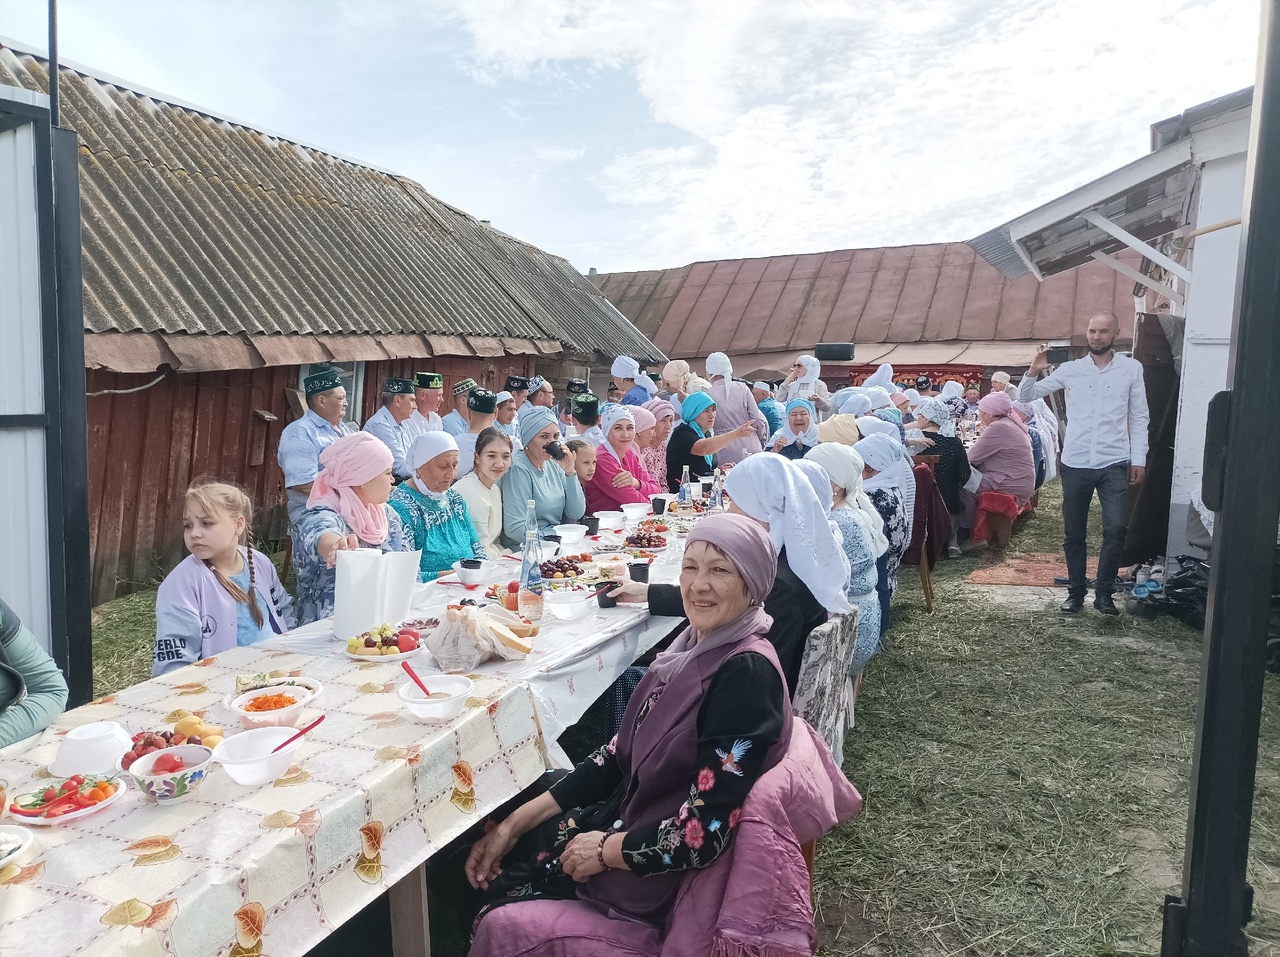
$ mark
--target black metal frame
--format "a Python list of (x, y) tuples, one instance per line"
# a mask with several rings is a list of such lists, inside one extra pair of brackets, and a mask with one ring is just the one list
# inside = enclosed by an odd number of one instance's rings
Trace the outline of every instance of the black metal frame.
[(49, 108), (0, 99), (0, 131), (31, 124), (35, 141), (38, 262), (41, 308), (44, 414), (0, 415), (0, 429), (43, 429), (45, 436), (50, 639), (53, 656), (67, 678), (72, 707), (92, 698), (92, 656), (87, 451), (78, 151), (76, 132), (53, 128)]
[(1262, 2), (1261, 41), (1246, 178), (1241, 258), (1232, 335), (1232, 388), (1211, 401), (1202, 492), (1207, 506), (1219, 513), (1211, 556), (1211, 572), (1191, 786), (1190, 809), (1182, 895), (1166, 897), (1161, 957), (1237, 957), (1248, 953), (1244, 925), (1250, 919), (1253, 894), (1246, 880), (1277, 522), (1280, 512), (1280, 440), (1244, 427), (1246, 410), (1280, 402), (1280, 227), (1280, 0)]

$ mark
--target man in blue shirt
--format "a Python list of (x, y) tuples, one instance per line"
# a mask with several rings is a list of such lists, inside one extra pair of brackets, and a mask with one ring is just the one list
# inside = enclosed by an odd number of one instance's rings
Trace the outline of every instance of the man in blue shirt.
[(783, 413), (779, 404), (773, 397), (773, 391), (767, 382), (761, 381), (753, 382), (752, 393), (757, 405), (767, 420), (771, 435), (776, 434), (782, 427)]
[(452, 390), (454, 409), (442, 419), (444, 430), (455, 437), (468, 431), (470, 426), (470, 414), (467, 408), (467, 398), (470, 391), (479, 386), (473, 379), (468, 377), (461, 380), (455, 384)]
[(641, 373), (638, 362), (633, 358), (626, 356), (620, 356), (615, 358), (611, 368), (611, 374), (616, 383), (619, 390), (623, 392), (622, 404), (640, 406), (649, 399), (649, 393), (638, 383)]
[(315, 478), (322, 467), (319, 462), (319, 454), (337, 439), (354, 431), (344, 420), (347, 407), (346, 392), (338, 372), (332, 369), (325, 369), (304, 378), (304, 387), (308, 409), (300, 418), (288, 424), (282, 432), (277, 453), (277, 461), (284, 475), (288, 515), (292, 526), (302, 513)]
[(411, 432), (408, 423), (415, 408), (414, 385), (412, 380), (397, 378), (386, 378), (382, 393), (382, 407), (364, 424), (364, 430), (375, 436), (386, 445), (393, 455), (393, 474), (398, 482), (409, 476), (411, 470), (408, 460), (408, 452), (416, 435)]

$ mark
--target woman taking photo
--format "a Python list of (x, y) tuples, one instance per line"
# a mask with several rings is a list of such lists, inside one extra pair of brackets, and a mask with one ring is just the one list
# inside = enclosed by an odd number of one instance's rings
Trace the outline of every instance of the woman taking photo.
[(475, 468), (456, 483), (454, 488), (465, 502), (477, 535), (489, 558), (499, 558), (503, 553), (501, 542), (503, 514), (500, 481), (512, 465), (513, 443), (509, 435), (495, 427), (482, 431), (476, 439)]
[(585, 496), (575, 469), (575, 453), (561, 444), (558, 421), (552, 410), (539, 406), (532, 406), (521, 413), (519, 420), (523, 449), (514, 455), (512, 467), (500, 481), (503, 509), (503, 544), (509, 546), (521, 545), (525, 538), (527, 501), (534, 499), (539, 535), (551, 532), (555, 525), (578, 522), (586, 512)]
[(689, 467), (690, 477), (694, 479), (713, 475), (715, 466), (713, 456), (722, 449), (754, 432), (752, 425), (747, 423), (722, 435), (715, 435), (713, 431), (717, 410), (713, 398), (706, 392), (691, 393), (684, 401), (682, 414), (684, 421), (674, 429), (667, 445), (667, 490), (673, 493), (678, 493), (685, 465)]
[(299, 569), (297, 619), (299, 626), (333, 615), (336, 555), (343, 550), (374, 548), (386, 552), (409, 550), (400, 516), (386, 504), (392, 491), (392, 453), (382, 441), (364, 431), (340, 437), (319, 454), (323, 469), (318, 473), (297, 526), (297, 540), (302, 547), (293, 557)]
[(781, 758), (790, 739), (791, 711), (776, 655), (765, 636), (772, 622), (762, 606), (776, 578), (776, 554), (765, 529), (742, 516), (718, 515), (700, 521), (689, 536), (681, 567), (680, 590), (690, 623), (667, 652), (657, 658), (633, 694), (618, 735), (548, 791), (517, 809), (472, 847), (464, 868), (471, 886), (487, 893), (470, 952), (474, 957), (525, 954), (556, 945), (555, 954), (595, 954), (618, 932), (627, 952), (657, 953), (663, 927), (687, 874), (714, 862), (733, 840), (745, 799), (759, 778)]
[(646, 503), (661, 490), (644, 467), (635, 447), (636, 425), (634, 415), (628, 406), (609, 404), (602, 409), (599, 422), (606, 439), (596, 450), (596, 469), (592, 479), (584, 485), (587, 509), (591, 512), (618, 510), (622, 503)]

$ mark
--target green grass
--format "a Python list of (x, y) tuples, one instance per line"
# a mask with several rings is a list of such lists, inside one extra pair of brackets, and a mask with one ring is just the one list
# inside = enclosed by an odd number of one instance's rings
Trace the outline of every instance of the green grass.
[(93, 615), (93, 634), (94, 696), (98, 697), (150, 678), (156, 631), (155, 605), (156, 589), (151, 588), (111, 601), (95, 609)]
[[(1199, 632), (1172, 620), (1059, 616), (1048, 601), (1042, 610), (994, 602), (965, 579), (974, 561), (946, 561), (934, 572), (935, 612), (926, 613), (914, 574), (903, 574), (891, 644), (868, 665), (854, 729), (846, 741), (845, 770), (866, 798), (863, 815), (820, 842), (814, 892), (825, 953), (921, 957), (1157, 954), (1163, 896), (1180, 882), (1199, 671)], [(1258, 893), (1251, 954), (1275, 954), (1280, 937), (1280, 815), (1274, 805), (1280, 782), (1271, 756), (1280, 740), (1280, 691), (1269, 681), (1263, 725), (1250, 880)], [(1056, 489), (1049, 489), (1038, 511), (1015, 530), (1014, 551), (1058, 551), (1062, 536)]]

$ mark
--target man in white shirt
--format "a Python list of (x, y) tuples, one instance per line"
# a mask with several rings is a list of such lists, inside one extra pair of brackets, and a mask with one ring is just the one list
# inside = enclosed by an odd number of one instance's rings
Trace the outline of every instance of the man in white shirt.
[(1127, 489), (1145, 480), (1149, 417), (1141, 364), (1129, 356), (1116, 354), (1112, 346), (1120, 328), (1116, 315), (1102, 312), (1090, 320), (1087, 336), (1090, 355), (1061, 364), (1045, 378), (1035, 381), (1048, 367), (1047, 346), (1042, 346), (1019, 386), (1018, 397), (1028, 403), (1064, 388), (1068, 413), (1067, 431), (1062, 453), (1064, 549), (1068, 567), (1069, 593), (1060, 610), (1075, 614), (1082, 609), (1086, 591), (1086, 525), (1095, 488), (1102, 508), (1103, 536), (1096, 579), (1094, 608), (1105, 615), (1118, 615), (1112, 594), (1125, 538), (1125, 497)]
[(477, 383), (470, 377), (461, 380), (455, 384), (452, 390), (454, 409), (442, 419), (443, 430), (456, 437), (468, 431), (470, 424), (470, 412), (467, 406), (467, 398), (470, 391), (478, 387)]
[(470, 415), (469, 430), (454, 437), (458, 445), (459, 457), (455, 481), (474, 469), (475, 451), (479, 434), (496, 423), (497, 396), (491, 391), (483, 388), (475, 388), (468, 393), (467, 404)]
[(413, 438), (426, 432), (443, 430), (443, 425), (438, 410), (443, 400), (443, 376), (432, 372), (417, 372), (413, 377), (415, 401), (416, 407), (406, 426)]
[(496, 395), (496, 413), (494, 427), (511, 437), (514, 451), (522, 449), (517, 414), (518, 405), (515, 397), (511, 392), (503, 390)]

